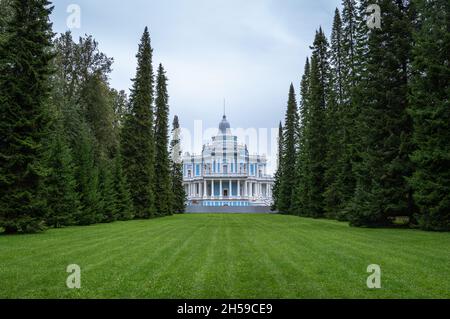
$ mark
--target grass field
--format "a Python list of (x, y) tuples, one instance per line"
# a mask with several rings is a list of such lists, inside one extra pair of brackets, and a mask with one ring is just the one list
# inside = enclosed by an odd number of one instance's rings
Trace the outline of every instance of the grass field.
[[(277, 215), (183, 215), (147, 221), (135, 221), (48, 231), (44, 234), (20, 236), (0, 236), (0, 298), (450, 298), (450, 233), (431, 233), (411, 230), (373, 229), (350, 228), (347, 224), (333, 221), (304, 219)], [(371, 264), (379, 264), (382, 269), (382, 289), (371, 290), (366, 287), (367, 267)], [(66, 289), (66, 266), (77, 263), (81, 268), (81, 290)]]

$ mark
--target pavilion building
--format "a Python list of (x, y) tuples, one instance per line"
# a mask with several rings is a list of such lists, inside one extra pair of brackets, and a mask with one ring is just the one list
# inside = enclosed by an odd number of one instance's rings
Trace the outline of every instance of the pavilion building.
[(272, 189), (274, 182), (273, 176), (267, 174), (267, 159), (265, 155), (250, 155), (246, 144), (238, 144), (238, 137), (231, 134), (231, 126), (224, 115), (219, 127), (218, 133), (209, 143), (204, 145), (202, 155), (192, 155), (188, 153), (183, 157), (183, 164), (184, 184), (189, 206), (235, 206), (239, 207), (246, 206), (270, 206), (272, 202)]

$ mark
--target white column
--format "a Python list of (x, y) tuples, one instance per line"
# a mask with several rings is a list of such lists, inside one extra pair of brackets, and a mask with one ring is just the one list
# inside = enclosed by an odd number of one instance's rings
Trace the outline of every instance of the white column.
[(241, 196), (240, 189), (240, 180), (237, 180), (237, 195), (240, 199)]
[(229, 195), (228, 193), (229, 197), (232, 197), (232, 181), (230, 178), (229, 183)]
[(207, 196), (207, 182), (208, 181), (204, 180), (203, 187), (203, 196), (206, 200)]
[(220, 183), (220, 188), (219, 186), (220, 194), (220, 198), (224, 197), (223, 196), (223, 182), (221, 178)]
[(214, 180), (211, 180), (211, 197), (214, 198), (214, 184), (215, 184)]

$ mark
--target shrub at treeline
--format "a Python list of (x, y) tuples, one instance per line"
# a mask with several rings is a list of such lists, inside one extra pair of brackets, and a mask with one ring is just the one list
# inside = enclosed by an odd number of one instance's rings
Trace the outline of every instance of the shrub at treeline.
[(409, 225), (427, 230), (450, 231), (450, 2), (446, 0), (376, 1), (381, 10), (381, 29), (367, 27), (366, 9), (373, 1), (343, 0), (343, 12), (336, 9), (330, 42), (321, 29), (317, 30), (311, 57), (307, 60), (300, 88), (301, 102), (297, 104), (293, 85), (290, 89), (286, 118), (280, 139), (279, 169), (276, 175), (274, 208), (285, 214), (351, 221), (351, 226), (380, 227), (392, 226), (401, 217), (409, 221)]
[(0, 229), (7, 233), (25, 233), (41, 231), (48, 227), (62, 227), (72, 225), (86, 225), (138, 218), (150, 218), (184, 212), (185, 198), (180, 163), (172, 161), (171, 153), (179, 142), (178, 130), (179, 126), (178, 117), (174, 121), (174, 139), (169, 150), (169, 111), (166, 73), (162, 65), (158, 69), (155, 83), (149, 32), (146, 28), (137, 53), (138, 65), (129, 100), (123, 91), (119, 92), (109, 87), (108, 79), (113, 61), (99, 51), (97, 42), (89, 35), (75, 42), (69, 32), (55, 38), (49, 18), (52, 8), (48, 0), (0, 0), (2, 11), (0, 23)]

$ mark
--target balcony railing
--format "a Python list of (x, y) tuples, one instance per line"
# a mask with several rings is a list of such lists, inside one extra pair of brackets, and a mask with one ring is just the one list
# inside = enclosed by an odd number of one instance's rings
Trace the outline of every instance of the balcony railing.
[(250, 175), (247, 173), (208, 173), (210, 172), (197, 176), (189, 176), (185, 177), (185, 180), (190, 180), (202, 178), (206, 177), (207, 178), (249, 178), (268, 179), (273, 179), (273, 176), (265, 174), (257, 175)]

